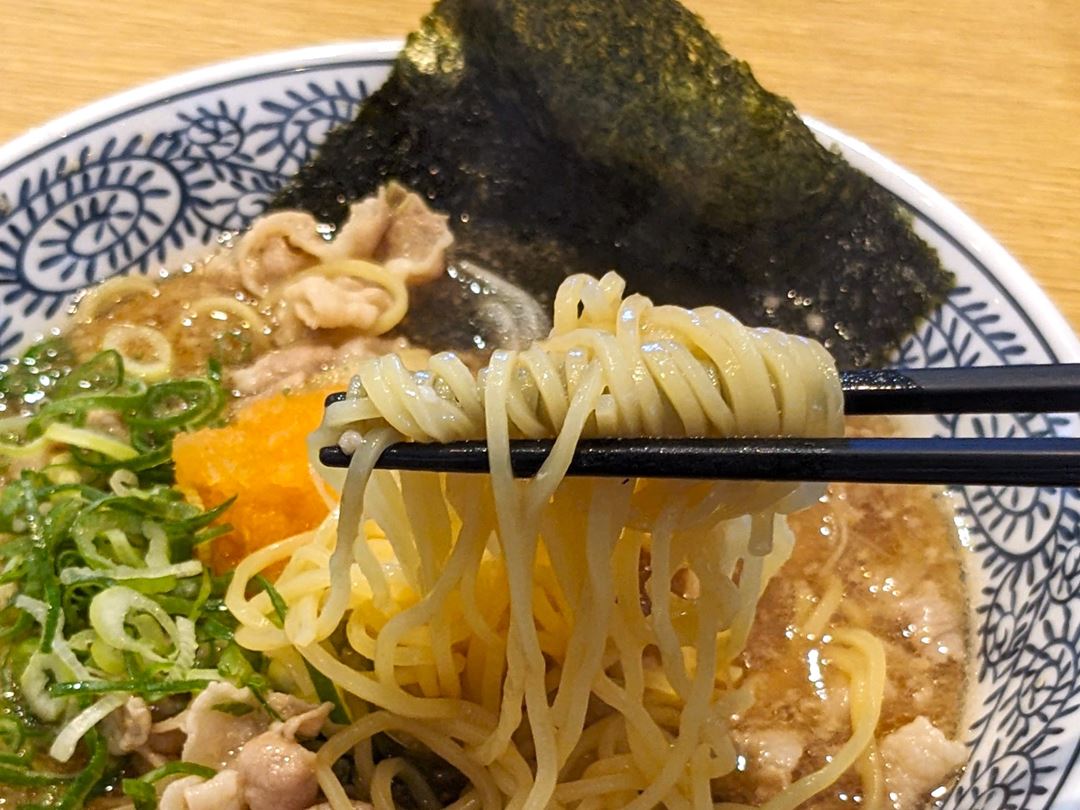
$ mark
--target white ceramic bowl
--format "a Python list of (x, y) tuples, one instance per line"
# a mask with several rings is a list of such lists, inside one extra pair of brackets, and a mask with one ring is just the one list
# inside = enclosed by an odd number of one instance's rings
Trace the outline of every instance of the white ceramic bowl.
[[(60, 321), (73, 295), (84, 286), (119, 273), (148, 272), (200, 255), (221, 231), (242, 228), (280, 185), (306, 161), (331, 127), (352, 119), (361, 100), (385, 79), (400, 42), (370, 42), (313, 48), (237, 61), (184, 74), (94, 104), (34, 131), (0, 149), (0, 356), (10, 355)], [(1080, 495), (1075, 490), (972, 487), (958, 491), (971, 552), (969, 569), (974, 627), (971, 685), (966, 708), (972, 758), (960, 783), (944, 801), (946, 807), (984, 810), (1080, 807), (1080, 720), (1075, 713), (1080, 704)], [(1080, 361), (1080, 344), (1060, 314), (1028, 275), (987, 233), (929, 186), (859, 142), (812, 119), (817, 135), (894, 194), (913, 214), (918, 232), (936, 249), (960, 282), (946, 303), (902, 349), (898, 361), (911, 367)], [(932, 426), (938, 435), (1028, 436), (1077, 433), (1076, 414), (941, 418)]]

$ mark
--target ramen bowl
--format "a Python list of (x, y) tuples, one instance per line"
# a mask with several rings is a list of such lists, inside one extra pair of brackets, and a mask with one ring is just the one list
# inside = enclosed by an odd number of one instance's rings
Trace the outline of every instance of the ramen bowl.
[[(59, 326), (75, 296), (85, 287), (119, 274), (151, 273), (198, 257), (226, 231), (242, 229), (285, 181), (310, 159), (330, 129), (353, 118), (361, 101), (387, 77), (400, 42), (368, 42), (307, 49), (233, 62), (188, 73), (98, 103), (42, 127), (0, 149), (0, 357), (14, 355), (39, 336)], [(970, 760), (957, 785), (937, 802), (948, 808), (1060, 808), (1080, 806), (1080, 719), (1080, 491), (1056, 488), (965, 487), (955, 490), (960, 541), (964, 543), (972, 625), (969, 684), (964, 713)], [(900, 349), (894, 362), (911, 367), (1080, 362), (1080, 344), (1060, 314), (1018, 263), (982, 229), (930, 187), (858, 141), (817, 121), (806, 119), (819, 138), (893, 194), (959, 282), (947, 300)], [(938, 416), (926, 426), (934, 435), (1024, 437), (1077, 434), (1077, 415)], [(920, 538), (910, 537), (914, 555)]]

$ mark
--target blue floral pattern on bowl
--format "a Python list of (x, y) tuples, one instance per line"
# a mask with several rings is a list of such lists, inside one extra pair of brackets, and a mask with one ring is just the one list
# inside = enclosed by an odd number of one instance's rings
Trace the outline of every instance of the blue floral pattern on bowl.
[[(352, 118), (366, 94), (384, 80), (391, 62), (387, 45), (357, 45), (334, 48), (311, 59), (311, 51), (272, 58), (218, 69), (213, 80), (187, 82), (186, 90), (148, 91), (142, 103), (123, 105), (62, 137), (0, 151), (0, 356), (11, 354), (60, 321), (76, 291), (115, 274), (147, 272), (196, 257), (223, 232), (240, 229), (262, 210), (270, 196), (308, 159), (331, 128)], [(1073, 489), (969, 487), (957, 491), (967, 539), (973, 551), (969, 568), (976, 631), (973, 640), (976, 656), (967, 708), (972, 758), (958, 786), (938, 803), (949, 808), (1027, 808), (1072, 805), (1078, 789), (1069, 776), (1080, 750), (1080, 618), (1072, 615), (1080, 603), (1080, 495)], [(899, 352), (898, 364), (916, 366), (957, 366), (1074, 360), (1080, 356), (1075, 340), (1048, 337), (1036, 319), (1046, 317), (1039, 305), (1021, 301), (1009, 283), (1009, 269), (991, 268), (947, 219), (932, 214), (910, 180), (864, 147), (812, 121), (820, 136), (888, 186), (911, 211), (917, 227), (961, 281), (947, 302)], [(938, 417), (933, 431), (946, 436), (1040, 436), (1077, 433), (1077, 415)]]

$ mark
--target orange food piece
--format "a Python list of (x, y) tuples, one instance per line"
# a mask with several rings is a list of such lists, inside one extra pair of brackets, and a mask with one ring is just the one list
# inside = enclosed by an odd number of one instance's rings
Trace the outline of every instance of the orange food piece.
[(245, 555), (274, 542), (317, 527), (329, 510), (315, 483), (308, 462), (306, 438), (320, 423), (326, 391), (283, 393), (243, 406), (226, 427), (204, 429), (176, 436), (172, 447), (177, 487), (209, 509), (235, 496), (236, 500), (218, 521), (232, 525), (232, 531), (211, 541), (200, 556), (219, 573), (232, 569)]

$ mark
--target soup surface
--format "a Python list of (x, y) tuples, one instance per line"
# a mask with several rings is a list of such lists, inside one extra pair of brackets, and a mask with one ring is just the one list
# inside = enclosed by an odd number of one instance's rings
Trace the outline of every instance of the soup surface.
[[(778, 785), (820, 768), (849, 732), (845, 688), (823, 675), (821, 638), (838, 626), (866, 628), (885, 642), (887, 683), (877, 734), (880, 739), (914, 722), (908, 731), (929, 731), (918, 718), (924, 718), (950, 739), (960, 738), (967, 670), (968, 608), (963, 573), (963, 549), (958, 542), (951, 499), (941, 491), (925, 487), (833, 484), (822, 502), (788, 519), (796, 536), (794, 553), (768, 587), (759, 606), (751, 637), (743, 658), (756, 700), (736, 726), (745, 735), (746, 769), (725, 780), (724, 791), (743, 801), (759, 802), (770, 797)], [(964, 755), (955, 745), (938, 749), (942, 741), (931, 734), (925, 747), (916, 748), (920, 738), (911, 734), (910, 747), (882, 744), (893, 757), (886, 770), (919, 772), (904, 796), (891, 800), (898, 806), (920, 806), (944, 795), (943, 787), (953, 781), (956, 760)], [(858, 779), (851, 773), (805, 806), (817, 808), (847, 808), (860, 792)], [(868, 429), (864, 420), (848, 420), (860, 434)], [(902, 778), (894, 773), (889, 789), (896, 793)], [(886, 424), (868, 427), (879, 434)]]

